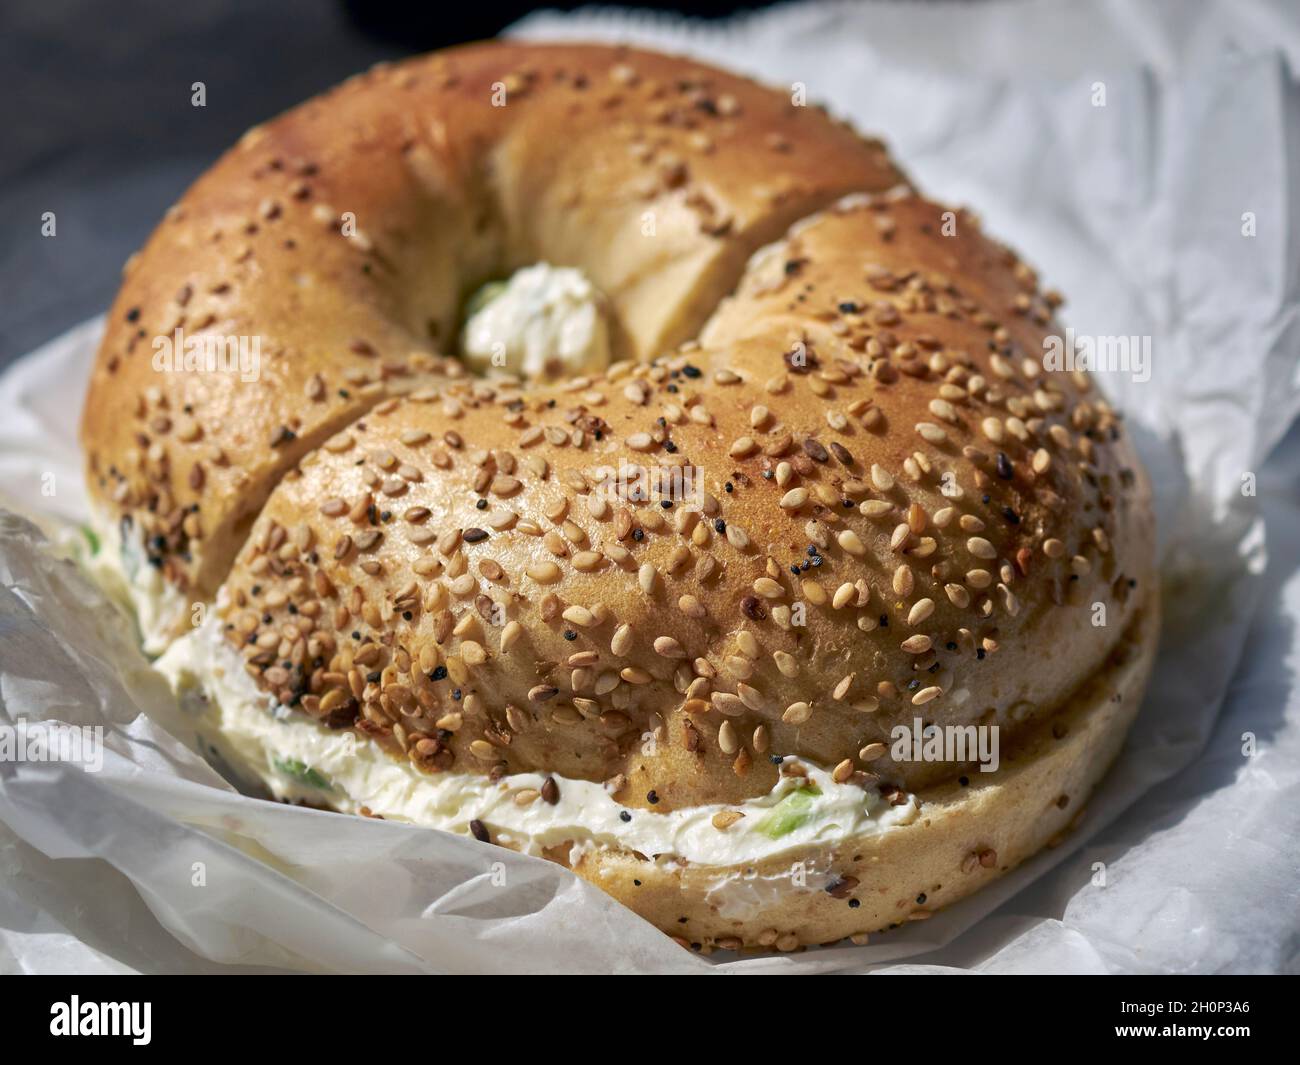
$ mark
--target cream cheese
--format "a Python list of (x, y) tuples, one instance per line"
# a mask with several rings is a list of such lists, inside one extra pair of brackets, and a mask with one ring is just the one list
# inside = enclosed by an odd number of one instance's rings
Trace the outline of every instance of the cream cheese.
[(184, 622), (192, 607), (191, 601), (166, 580), (158, 568), (149, 564), (138, 536), (123, 537), (120, 522), (106, 519), (92, 509), (90, 525), (99, 542), (98, 549), (84, 562), (91, 576), (109, 596), (122, 605), (135, 617), (145, 652), (158, 655), (167, 647), (177, 626)]
[[(726, 866), (760, 859), (908, 823), (919, 814), (914, 796), (896, 807), (873, 791), (835, 782), (827, 771), (807, 763), (807, 778), (783, 777), (770, 794), (731, 805), (702, 805), (660, 813), (624, 807), (599, 783), (555, 777), (560, 795), (555, 805), (539, 799), (521, 807), (515, 798), (526, 789), (541, 789), (546, 777), (537, 773), (517, 773), (495, 782), (482, 775), (456, 772), (427, 774), (394, 759), (375, 744), (352, 733), (330, 730), (297, 712), (274, 706), (274, 699), (256, 688), (236, 650), (225, 641), (215, 618), (175, 642), (157, 663), (194, 716), (201, 735), (232, 765), (242, 769), (280, 800), (316, 802), (352, 814), (364, 807), (386, 818), (468, 835), (470, 820), (482, 821), (494, 839), (532, 855), (569, 841), (581, 848), (621, 848), (698, 865)], [(744, 816), (725, 830), (716, 829), (711, 819), (726, 809)]]
[(580, 270), (540, 263), (519, 270), (493, 294), (485, 292), (486, 302), (468, 318), (462, 333), (461, 354), (468, 366), (478, 373), (504, 372), (530, 379), (560, 379), (601, 371), (610, 363), (610, 330), (604, 297)]

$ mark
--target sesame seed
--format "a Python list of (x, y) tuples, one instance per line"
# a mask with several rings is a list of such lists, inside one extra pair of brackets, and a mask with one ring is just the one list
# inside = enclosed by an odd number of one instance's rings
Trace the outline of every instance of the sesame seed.
[(916, 626), (925, 620), (933, 613), (935, 605), (932, 599), (924, 598), (917, 601), (912, 607), (909, 613), (907, 621), (910, 626)]
[(816, 462), (821, 463), (826, 463), (829, 459), (829, 455), (825, 447), (815, 438), (809, 437), (804, 440), (802, 446), (805, 453)]
[(784, 509), (789, 510), (796, 510), (803, 506), (808, 500), (809, 494), (806, 488), (800, 487), (792, 489), (783, 496), (780, 502), (780, 506)]
[(735, 694), (724, 692), (713, 692), (710, 697), (711, 705), (725, 716), (739, 716), (745, 713), (746, 709), (744, 702)]
[[(810, 578), (803, 578), (801, 582), (801, 590), (805, 598), (813, 605), (824, 605), (827, 601), (827, 596), (825, 591), (817, 581)], [(810, 565), (811, 561), (799, 567), (792, 566), (792, 569)], [(816, 556), (819, 561), (820, 556)]]
[(525, 571), (530, 578), (539, 583), (546, 584), (553, 583), (559, 579), (561, 575), (560, 567), (552, 562), (546, 561), (528, 566)]
[(686, 653), (679, 641), (672, 637), (666, 636), (661, 636), (656, 638), (653, 645), (656, 653), (663, 657), (678, 659), (686, 657)]
[(909, 564), (903, 563), (898, 566), (894, 572), (892, 584), (895, 594), (904, 597), (910, 596), (914, 588), (914, 574)]
[(944, 586), (945, 593), (953, 605), (961, 609), (968, 607), (970, 603), (970, 596), (966, 589), (960, 585), (953, 583), (949, 583)]
[(688, 616), (699, 619), (707, 616), (707, 610), (694, 595), (684, 594), (678, 599), (678, 606), (680, 610)]
[(581, 627), (591, 627), (597, 623), (596, 617), (590, 609), (576, 605), (568, 606), (560, 615), (571, 624)]
[(748, 547), (750, 542), (747, 534), (737, 526), (733, 525), (727, 525), (725, 534), (729, 544), (734, 548), (738, 550), (744, 550)]
[(928, 520), (928, 516), (924, 508), (918, 502), (913, 502), (909, 506), (905, 515), (910, 532), (917, 535), (924, 531)]
[(501, 640), (501, 650), (503, 653), (508, 652), (518, 640), (522, 634), (523, 630), (519, 622), (512, 620), (506, 624), (502, 631)]
[(957, 412), (952, 403), (942, 398), (938, 398), (930, 401), (928, 408), (932, 414), (941, 419), (950, 423), (956, 423), (958, 420)]
[[(715, 814), (711, 820), (714, 827), (720, 830), (725, 830), (743, 818), (744, 816), (741, 812), (734, 810), (723, 810)], [(724, 749), (724, 753), (733, 753), (728, 751)], [(720, 747), (721, 745), (721, 732), (720, 734)], [(724, 723), (725, 726), (730, 723)]]
[(617, 656), (622, 657), (630, 650), (633, 640), (633, 633), (630, 625), (625, 623), (618, 626), (611, 639), (611, 652)]
[(646, 595), (652, 595), (656, 581), (656, 571), (653, 565), (649, 563), (645, 563), (639, 567), (638, 574), (638, 583), (642, 592)]
[(855, 531), (846, 529), (839, 534), (837, 541), (842, 549), (855, 556), (861, 556), (866, 554), (866, 548)]
[(1018, 615), (1020, 607), (1018, 598), (1010, 590), (1005, 584), (998, 584), (998, 591), (1005, 611), (1013, 617)]

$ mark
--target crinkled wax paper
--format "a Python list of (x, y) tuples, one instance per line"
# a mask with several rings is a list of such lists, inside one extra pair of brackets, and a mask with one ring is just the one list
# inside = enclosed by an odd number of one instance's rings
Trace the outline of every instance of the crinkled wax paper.
[[(1123, 755), (1070, 839), (961, 905), (858, 946), (765, 957), (694, 956), (559, 867), (437, 832), (268, 803), (238, 795), (187, 746), (191, 738), (166, 691), (135, 647), (126, 621), (27, 519), (6, 512), (0, 520), (0, 723), (51, 721), (105, 727), (103, 766), (0, 761), (0, 970), (97, 972), (332, 971), (399, 972), (983, 971), (1172, 972), (1300, 970), (1300, 634), (1300, 433), (1288, 434), (1300, 405), (1297, 334), (1300, 99), (1293, 76), (1300, 35), (1283, 5), (915, 5), (809, 4), (709, 28), (625, 15), (536, 16), (517, 29), (526, 36), (630, 40), (696, 55), (793, 86), (886, 139), (921, 187), (935, 197), (977, 206), (989, 231), (1013, 244), (1071, 299), (1064, 317), (1080, 334), (1151, 337), (1151, 379), (1103, 374), (1103, 385), (1125, 412), (1156, 486), (1167, 624), (1153, 684)], [(52, 529), (83, 516), (75, 411), (99, 329), (90, 321), (13, 366), (0, 385), (0, 497)]]

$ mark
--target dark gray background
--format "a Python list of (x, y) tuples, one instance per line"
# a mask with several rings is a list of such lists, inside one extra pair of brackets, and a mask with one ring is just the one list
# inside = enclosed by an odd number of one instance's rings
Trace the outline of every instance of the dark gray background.
[[(107, 306), (117, 288), (121, 263), (142, 244), (163, 212), (206, 167), (248, 127), (379, 61), (494, 34), (535, 7), (576, 7), (572, 2), (535, 5), (489, 0), (450, 11), (449, 5), (331, 0), (156, 0), (5, 0), (0, 6), (0, 98), (6, 105), (6, 125), (0, 155), (0, 367)], [(741, 6), (732, 3), (640, 4), (716, 15)], [(191, 84), (206, 83), (207, 107), (191, 107)], [(49, 210), (57, 216), (57, 236), (41, 236), (41, 218)]]

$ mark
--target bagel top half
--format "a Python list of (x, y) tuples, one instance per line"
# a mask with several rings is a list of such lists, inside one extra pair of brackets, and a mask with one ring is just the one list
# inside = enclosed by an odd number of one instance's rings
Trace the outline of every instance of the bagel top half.
[[(264, 692), (336, 728), (356, 728), (422, 769), (502, 775), (532, 770), (617, 783), (619, 802), (666, 810), (768, 794), (780, 771), (768, 754), (801, 755), (849, 779), (917, 789), (962, 771), (956, 764), (891, 761), (888, 737), (897, 722), (998, 725), (1005, 750), (1051, 715), (1109, 658), (1136, 614), (1152, 572), (1149, 500), (1121, 424), (1084, 378), (1046, 373), (1038, 356), (1049, 310), (1027, 273), (960, 215), (958, 237), (939, 234), (937, 205), (906, 195), (848, 202), (815, 217), (759, 258), (695, 347), (543, 391), (483, 380), (381, 403), (291, 469), (271, 494), (227, 580), (217, 611), (226, 636)], [(647, 491), (625, 491), (617, 471), (648, 471)]]
[[(464, 371), (449, 359), (465, 297), (482, 283), (539, 260), (582, 269), (612, 306), (615, 349), (627, 358), (649, 359), (692, 337), (739, 277), (750, 252), (845, 192), (886, 190), (902, 179), (880, 145), (785, 94), (683, 59), (610, 47), (494, 43), (465, 47), (370, 71), (252, 131), (194, 184), (128, 265), (93, 372), (81, 429), (96, 520), (135, 542), (181, 604), (145, 634), (157, 650), (191, 622), (186, 603), (211, 599), (268, 492), (293, 464), (389, 394), (437, 386)], [(154, 344), (178, 331), (192, 337), (257, 338), (261, 361), (255, 381), (229, 373), (160, 373)]]

